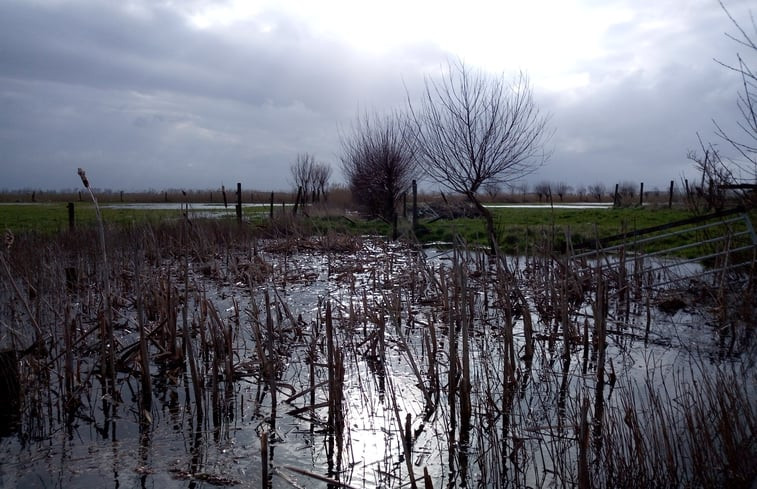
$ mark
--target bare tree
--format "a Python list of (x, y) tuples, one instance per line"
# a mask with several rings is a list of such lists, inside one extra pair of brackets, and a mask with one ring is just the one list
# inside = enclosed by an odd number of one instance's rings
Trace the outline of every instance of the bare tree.
[(413, 105), (408, 94), (408, 101), (417, 136), (419, 163), (425, 173), (443, 187), (466, 196), (486, 220), (489, 241), (493, 251), (495, 245), (493, 215), (480, 201), (478, 192), (486, 182), (506, 184), (533, 172), (543, 164), (549, 156), (543, 147), (550, 135), (547, 129), (547, 117), (541, 114), (533, 98), (532, 90), (525, 74), (521, 73), (509, 84), (500, 76), (492, 76), (481, 71), (470, 70), (462, 61), (448, 63), (446, 72), (438, 79), (426, 78), (423, 96), (419, 104)]
[(606, 192), (606, 186), (602, 183), (598, 182), (593, 184), (588, 187), (588, 192), (597, 202), (601, 202), (602, 199)]
[(325, 193), (332, 171), (331, 167), (327, 164), (316, 162), (314, 155), (307, 153), (297, 154), (295, 162), (290, 166), (290, 170), (293, 182), (295, 188), (302, 191), (301, 200), (306, 203), (309, 199), (313, 202), (318, 201), (322, 195), (325, 197)]
[(564, 197), (572, 190), (571, 186), (564, 182), (558, 182), (554, 184), (555, 193), (559, 196), (560, 202), (564, 202)]
[(543, 198), (548, 198), (551, 193), (551, 184), (546, 181), (541, 181), (534, 185), (534, 191), (537, 195), (541, 204)]
[(393, 219), (397, 202), (416, 177), (415, 140), (409, 120), (398, 112), (384, 116), (364, 114), (358, 117), (349, 134), (341, 136), (342, 153), (341, 157), (342, 169), (356, 202), (371, 215), (380, 216), (387, 220)]
[(303, 200), (306, 200), (312, 189), (314, 176), (313, 173), (313, 169), (316, 164), (314, 156), (308, 153), (297, 154), (295, 162), (290, 167), (290, 169), (295, 189), (301, 189), (304, 195)]
[(319, 202), (322, 197), (326, 202), (327, 196), (326, 190), (332, 173), (332, 167), (323, 163), (317, 163), (312, 167), (313, 181), (313, 187), (315, 190), (315, 200)]

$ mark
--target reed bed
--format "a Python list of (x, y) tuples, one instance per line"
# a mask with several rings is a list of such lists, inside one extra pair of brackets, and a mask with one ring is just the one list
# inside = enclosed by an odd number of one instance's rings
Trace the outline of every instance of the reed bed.
[[(546, 231), (540, 252), (518, 257), (484, 254), (460, 243), (452, 250), (420, 250), (411, 244), (328, 233), (317, 238), (291, 230), (264, 236), (243, 225), (185, 219), (175, 223), (75, 231), (52, 238), (18, 235), (3, 252), (0, 279), (2, 340), (17, 370), (0, 366), (18, 382), (17, 405), (3, 418), (2, 460), (7, 480), (23, 486), (32, 474), (67, 486), (161, 484), (177, 488), (186, 482), (245, 487), (474, 487), (748, 487), (755, 479), (757, 400), (752, 329), (742, 321), (755, 293), (749, 275), (736, 290), (727, 287), (659, 286), (638, 256), (626, 252), (573, 261), (569, 246), (565, 255), (552, 255), (552, 234)], [(665, 303), (678, 296), (687, 306), (666, 312)], [(751, 299), (724, 311), (736, 292)], [(91, 465), (82, 453), (95, 454)]]

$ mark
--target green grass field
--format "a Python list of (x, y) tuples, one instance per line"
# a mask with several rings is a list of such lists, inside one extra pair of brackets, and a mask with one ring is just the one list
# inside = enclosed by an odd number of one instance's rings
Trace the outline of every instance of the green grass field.
[[(536, 243), (551, 242), (557, 250), (562, 246), (568, 232), (573, 243), (600, 237), (605, 237), (631, 230), (640, 229), (690, 217), (690, 212), (679, 209), (631, 208), (611, 209), (499, 208), (494, 210), (494, 217), (497, 236), (501, 248), (507, 253), (524, 252)], [(485, 224), (483, 219), (471, 218), (461, 218), (453, 220), (441, 220), (425, 225), (420, 237), (425, 242), (450, 242), (456, 234), (469, 243), (486, 244)]]
[[(68, 207), (66, 203), (10, 204), (0, 204), (0, 228), (10, 230), (15, 233), (24, 232), (34, 232), (44, 234), (60, 232), (69, 229)], [(142, 207), (112, 206), (106, 204), (101, 206), (102, 217), (106, 224), (119, 226), (137, 223), (157, 223), (162, 221), (183, 219), (184, 211), (178, 208), (174, 209)], [(88, 227), (96, 224), (96, 214), (94, 204), (85, 202), (76, 202), (74, 227)], [(228, 209), (206, 209), (202, 206), (190, 206), (190, 218), (207, 217), (235, 219), (234, 205), (230, 205)], [(244, 207), (244, 221), (259, 221), (268, 216), (266, 208), (260, 207), (254, 208)]]
[[(500, 247), (506, 253), (530, 253), (540, 246), (542, 251), (563, 251), (568, 235), (572, 244), (659, 225), (691, 217), (688, 210), (647, 207), (625, 208), (553, 209), (541, 208), (493, 208), (497, 237)], [(32, 232), (44, 235), (63, 232), (69, 230), (68, 211), (66, 203), (41, 203), (37, 204), (0, 204), (0, 227), (16, 233)], [(451, 243), (458, 237), (470, 245), (486, 245), (485, 223), (482, 218), (433, 219), (421, 219), (416, 233), (411, 233), (410, 224), (406, 219), (399, 219), (398, 232), (401, 237), (415, 239), (423, 243)], [(392, 226), (385, 221), (333, 215), (291, 218), (287, 212), (288, 219), (278, 221), (277, 227), (296, 226), (298, 232), (317, 234), (332, 232), (359, 235), (392, 235)], [(109, 226), (128, 226), (141, 223), (153, 224), (182, 219), (185, 214), (180, 208), (120, 207), (103, 206), (102, 211), (104, 222)], [(190, 218), (194, 220), (210, 218), (232, 222), (236, 219), (233, 205), (226, 209), (206, 209), (201, 206), (191, 206)], [(93, 204), (80, 202), (75, 204), (75, 228), (85, 228), (96, 224), (96, 216)], [(243, 216), (245, 224), (265, 227), (268, 220), (268, 207), (245, 207)], [(666, 241), (665, 246), (677, 246), (689, 239), (683, 236)], [(274, 209), (281, 217), (281, 207)]]

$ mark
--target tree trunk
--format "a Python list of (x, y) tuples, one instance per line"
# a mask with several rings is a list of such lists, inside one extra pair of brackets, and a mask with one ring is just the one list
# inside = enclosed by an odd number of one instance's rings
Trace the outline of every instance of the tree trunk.
[(480, 202), (476, 195), (472, 193), (468, 193), (467, 196), (484, 218), (486, 222), (487, 241), (492, 255), (496, 253), (496, 242), (493, 217), (491, 211)]

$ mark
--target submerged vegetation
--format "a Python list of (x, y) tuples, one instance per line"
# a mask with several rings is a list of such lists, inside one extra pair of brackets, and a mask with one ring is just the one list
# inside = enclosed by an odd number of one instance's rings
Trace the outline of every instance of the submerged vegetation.
[(582, 257), (554, 241), (571, 242), (583, 224), (585, 236), (614, 234), (675, 217), (667, 211), (631, 209), (613, 214), (627, 219), (602, 225), (603, 211), (498, 210), (501, 233), (527, 234), (529, 241), (512, 243), (518, 255), (480, 253), (465, 243), (475, 232), (476, 221), (421, 221), (433, 240), (436, 226), (448, 225), (455, 247), (421, 249), (408, 228), (397, 242), (365, 235), (392, 232), (388, 223), (374, 229), (359, 219), (323, 216), (300, 220), (285, 212), (269, 223), (201, 218), (188, 209), (170, 211), (172, 219), (125, 219), (119, 224), (105, 207), (105, 250), (94, 225), (43, 233), (9, 226), (0, 265), (0, 297), (6, 398), (14, 399), (2, 414), (2, 484), (25, 486), (162, 486), (307, 487), (704, 487), (750, 487), (755, 478), (757, 408), (754, 333), (755, 295), (753, 266), (736, 270), (713, 265), (714, 274), (700, 276), (683, 266), (652, 273), (630, 249)]

